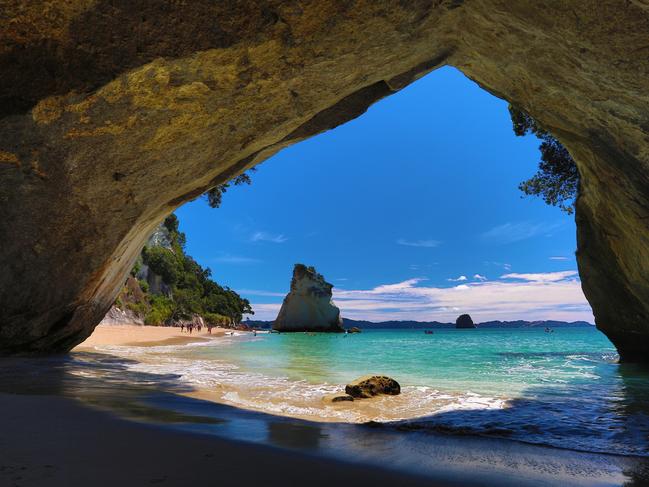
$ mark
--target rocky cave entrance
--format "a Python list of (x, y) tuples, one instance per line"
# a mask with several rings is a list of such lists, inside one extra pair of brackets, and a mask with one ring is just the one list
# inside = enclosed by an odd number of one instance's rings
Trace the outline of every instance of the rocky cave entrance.
[(579, 269), (585, 293), (592, 306), (597, 324), (617, 346), (623, 361), (649, 360), (649, 182), (648, 158), (649, 62), (644, 54), (649, 21), (648, 8), (638, 2), (564, 2), (515, 6), (500, 0), (481, 2), (443, 1), (437, 2), (350, 2), (329, 2), (226, 4), (199, 1), (187, 6), (160, 9), (148, 3), (81, 2), (44, 8), (38, 1), (27, 9), (9, 7), (6, 14), (13, 28), (1, 32), (2, 108), (0, 115), (0, 269), (0, 352), (4, 354), (34, 354), (66, 351), (89, 335), (110, 305), (147, 236), (162, 218), (185, 202), (271, 156), (283, 148), (357, 117), (376, 101), (394, 93), (443, 64), (455, 66), (488, 91), (522, 108), (557, 136), (575, 158), (581, 174), (582, 191), (576, 206)]

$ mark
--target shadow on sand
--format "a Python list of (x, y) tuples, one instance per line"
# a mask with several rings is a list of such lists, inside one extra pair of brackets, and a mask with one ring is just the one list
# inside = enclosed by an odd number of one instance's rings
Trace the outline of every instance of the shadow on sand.
[[(132, 370), (137, 361), (101, 353), (79, 352), (68, 356), (34, 359), (3, 359), (0, 363), (0, 393), (62, 396), (131, 420), (221, 437), (265, 444), (277, 447), (421, 473), (472, 468), (480, 475), (497, 479), (507, 474), (516, 485), (516, 472), (525, 471), (528, 476), (538, 470), (539, 475), (561, 475), (563, 485), (572, 485), (570, 480), (611, 478), (607, 485), (649, 485), (649, 458), (609, 455), (605, 447), (592, 446), (597, 453), (579, 453), (565, 440), (572, 436), (578, 444), (586, 437), (602, 437), (602, 445), (614, 443), (643, 455), (649, 453), (649, 383), (647, 371), (627, 366), (619, 366), (620, 386), (603, 408), (598, 401), (590, 408), (575, 408), (571, 397), (544, 390), (530, 391), (529, 398), (511, 401), (509, 408), (497, 410), (466, 410), (446, 412), (412, 420), (383, 424), (374, 423), (362, 425), (313, 422), (261, 413), (190, 398), (181, 394), (193, 391), (177, 374), (157, 374)], [(524, 443), (548, 443), (554, 437), (565, 450), (536, 446)], [(592, 394), (597, 385), (584, 383), (583, 388)]]

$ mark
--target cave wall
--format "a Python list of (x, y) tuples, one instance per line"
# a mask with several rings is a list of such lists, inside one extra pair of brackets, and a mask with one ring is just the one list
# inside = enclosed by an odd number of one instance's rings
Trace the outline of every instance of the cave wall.
[(576, 160), (582, 175), (582, 192), (577, 204), (578, 262), (584, 291), (593, 308), (597, 324), (617, 345), (623, 359), (649, 361), (649, 220), (649, 7), (641, 0), (511, 2), (502, 0), (325, 1), (215, 1), (75, 0), (64, 2), (0, 0), (0, 132), (0, 354), (31, 354), (66, 351), (87, 337), (108, 309), (147, 236), (162, 219), (175, 208), (286, 147), (362, 114), (368, 106), (442, 65), (454, 65), (487, 90), (522, 107), (558, 136)]

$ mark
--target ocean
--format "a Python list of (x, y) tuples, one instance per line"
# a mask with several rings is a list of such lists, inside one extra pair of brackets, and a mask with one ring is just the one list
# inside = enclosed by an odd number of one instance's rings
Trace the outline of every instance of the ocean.
[[(604, 335), (593, 328), (557, 328), (551, 334), (536, 328), (519, 329), (436, 330), (431, 336), (420, 330), (366, 330), (358, 334), (257, 334), (241, 333), (189, 345), (157, 347), (97, 346), (97, 351), (119, 357), (123, 372), (151, 377), (153, 381), (171, 377), (183, 394), (244, 409), (319, 422), (363, 423), (379, 422), (403, 434), (427, 432), (456, 435), (497, 438), (578, 451), (631, 456), (649, 456), (649, 371), (640, 367), (618, 364), (616, 351)], [(322, 400), (326, 394), (343, 390), (346, 383), (365, 374), (390, 375), (402, 385), (402, 395), (332, 404)], [(87, 360), (80, 353), (77, 360)]]

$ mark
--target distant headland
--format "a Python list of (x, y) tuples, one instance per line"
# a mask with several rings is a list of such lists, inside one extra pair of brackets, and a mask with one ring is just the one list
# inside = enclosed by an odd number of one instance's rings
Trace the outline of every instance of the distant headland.
[[(343, 318), (343, 328), (348, 329), (354, 327), (367, 330), (392, 329), (455, 329), (457, 324), (453, 322), (398, 320), (376, 322)], [(523, 320), (505, 321), (496, 320), (476, 323), (476, 329), (506, 329), (529, 328), (543, 328), (592, 327), (594, 330), (594, 325), (585, 321), (575, 321), (571, 322), (551, 320), (541, 320), (531, 321)], [(252, 320), (247, 320), (242, 323), (252, 328), (272, 328), (274, 321)]]

